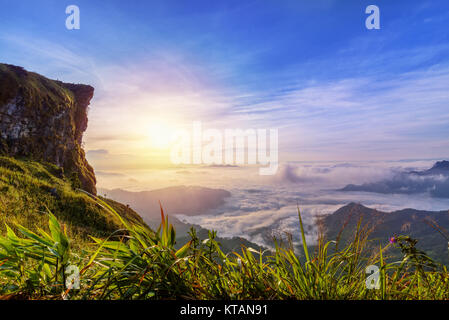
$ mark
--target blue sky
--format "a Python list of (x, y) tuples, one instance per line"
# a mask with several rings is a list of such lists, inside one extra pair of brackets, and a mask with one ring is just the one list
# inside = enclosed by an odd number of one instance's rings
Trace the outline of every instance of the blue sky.
[[(91, 106), (89, 127), (85, 140), (87, 149), (106, 149), (120, 161), (141, 156), (140, 164), (155, 156), (155, 152), (141, 153), (146, 147), (146, 124), (157, 122), (177, 124), (200, 120), (212, 127), (278, 128), (282, 160), (351, 160), (426, 158), (442, 158), (449, 155), (449, 3), (445, 1), (325, 0), (301, 1), (108, 1), (0, 1), (0, 61), (23, 66), (29, 70), (69, 82), (89, 83), (97, 89)], [(381, 30), (366, 30), (365, 25), (365, 7), (372, 3), (380, 7)], [(65, 7), (71, 4), (78, 5), (81, 13), (81, 30), (65, 29)]]

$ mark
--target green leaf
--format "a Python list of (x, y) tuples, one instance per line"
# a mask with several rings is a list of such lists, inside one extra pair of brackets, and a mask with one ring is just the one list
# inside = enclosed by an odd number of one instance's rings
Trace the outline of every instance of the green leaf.
[(307, 262), (310, 262), (309, 254), (306, 242), (305, 233), (301, 216), (299, 208), (299, 205), (297, 208), (300, 225), (301, 231), (302, 240), (304, 251), (306, 258)]
[(191, 246), (192, 242), (192, 240), (191, 240), (183, 246), (178, 250), (177, 250), (175, 254), (177, 258), (184, 258), (188, 251)]

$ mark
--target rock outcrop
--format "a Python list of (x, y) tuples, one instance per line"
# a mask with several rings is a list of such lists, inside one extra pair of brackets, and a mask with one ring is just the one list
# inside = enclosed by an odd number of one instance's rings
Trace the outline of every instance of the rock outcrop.
[(64, 83), (60, 81), (52, 80), (35, 73), (29, 72), (20, 67), (6, 64), (0, 64), (0, 154), (5, 155), (49, 162), (62, 168), (66, 177), (72, 179), (74, 184), (89, 192), (96, 194), (96, 181), (93, 169), (87, 162), (82, 145), (82, 136), (87, 127), (87, 109), (94, 92), (94, 88), (88, 85)]

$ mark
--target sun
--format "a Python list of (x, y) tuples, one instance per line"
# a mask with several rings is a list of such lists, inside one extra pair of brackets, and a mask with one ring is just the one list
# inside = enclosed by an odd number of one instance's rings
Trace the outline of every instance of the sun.
[(163, 121), (153, 121), (149, 124), (148, 124), (146, 132), (148, 136), (149, 142), (152, 148), (164, 150), (170, 148), (171, 144), (171, 139), (174, 132), (174, 126), (170, 125)]

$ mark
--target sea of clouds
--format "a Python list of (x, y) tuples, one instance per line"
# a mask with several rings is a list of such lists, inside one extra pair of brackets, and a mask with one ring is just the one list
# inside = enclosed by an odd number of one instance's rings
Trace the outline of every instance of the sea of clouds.
[[(413, 194), (386, 194), (367, 192), (344, 192), (338, 190), (349, 184), (361, 184), (393, 179), (403, 172), (428, 169), (434, 164), (434, 160), (418, 161), (331, 163), (288, 162), (281, 165), (276, 176), (258, 176), (257, 168), (245, 167), (191, 167), (166, 170), (159, 179), (155, 178), (155, 173), (148, 173), (148, 177), (140, 173), (137, 179), (142, 189), (155, 188), (171, 185), (182, 185), (193, 184), (205, 187), (220, 188), (230, 191), (231, 195), (223, 205), (204, 214), (191, 216), (177, 215), (180, 220), (199, 225), (205, 228), (217, 230), (220, 236), (228, 237), (239, 236), (261, 245), (270, 246), (273, 236), (281, 236), (287, 232), (291, 234), (295, 242), (299, 242), (300, 238), (297, 208), (300, 209), (306, 229), (306, 240), (311, 244), (315, 243), (318, 232), (316, 221), (317, 217), (334, 212), (341, 207), (351, 202), (357, 202), (369, 207), (384, 211), (392, 211), (407, 208), (435, 211), (449, 209), (449, 198), (433, 198), (429, 192)], [(135, 181), (132, 186), (137, 187)], [(130, 173), (126, 176), (134, 176)]]

